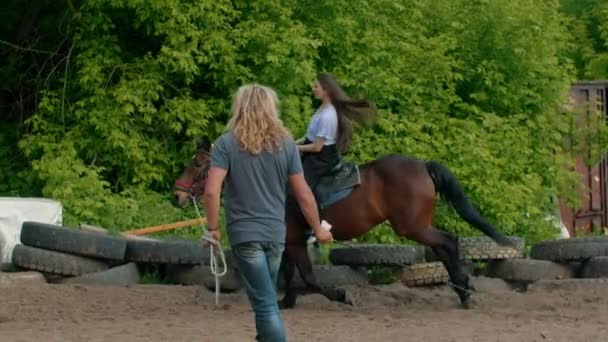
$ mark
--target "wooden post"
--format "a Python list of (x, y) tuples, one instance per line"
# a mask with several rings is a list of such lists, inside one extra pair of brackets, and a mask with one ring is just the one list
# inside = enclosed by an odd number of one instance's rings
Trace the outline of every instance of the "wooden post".
[(202, 217), (204, 218), (199, 218), (177, 222), (173, 223), (147, 227), (128, 231), (122, 232), (123, 235), (143, 235), (155, 233), (177, 229), (191, 226), (199, 224), (203, 224), (206, 223), (206, 218)]

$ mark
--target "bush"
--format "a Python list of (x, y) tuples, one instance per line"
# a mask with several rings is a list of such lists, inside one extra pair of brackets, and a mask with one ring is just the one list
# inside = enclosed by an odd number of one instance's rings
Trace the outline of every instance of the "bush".
[[(574, 150), (563, 146), (564, 138), (573, 134), (571, 113), (560, 110), (575, 69), (569, 57), (571, 38), (559, 3), (497, 0), (386, 1), (340, 0), (329, 2), (301, 1), (179, 1), (94, 0), (83, 3), (70, 17), (68, 28), (70, 47), (66, 52), (64, 72), (50, 72), (35, 113), (27, 121), (27, 130), (19, 145), (33, 167), (26, 178), (32, 188), (65, 204), (67, 222), (83, 221), (122, 230), (191, 217), (191, 213), (174, 209), (168, 200), (173, 184), (201, 137), (216, 138), (228, 119), (231, 93), (242, 83), (256, 81), (276, 88), (281, 98), (282, 118), (296, 136), (301, 136), (314, 107), (309, 89), (317, 71), (332, 71), (351, 94), (370, 96), (381, 108), (379, 122), (374, 128), (358, 132), (351, 152), (346, 157), (362, 163), (388, 153), (402, 153), (445, 163), (456, 175), (473, 201), (502, 232), (524, 236), (531, 242), (551, 236), (556, 231), (544, 219), (556, 210), (555, 198), (559, 193), (574, 201), (574, 176), (562, 166), (572, 162)], [(437, 225), (463, 235), (477, 234), (443, 204), (437, 213)], [(388, 228), (380, 228), (362, 238), (369, 241), (400, 242)]]

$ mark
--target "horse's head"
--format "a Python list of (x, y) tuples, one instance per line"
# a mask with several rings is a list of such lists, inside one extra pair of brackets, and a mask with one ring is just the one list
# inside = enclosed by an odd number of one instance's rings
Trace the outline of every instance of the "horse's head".
[(210, 167), (210, 158), (211, 144), (208, 139), (202, 139), (198, 144), (196, 152), (191, 161), (186, 167), (182, 174), (175, 182), (175, 205), (182, 209), (191, 199), (193, 197), (198, 201), (204, 192), (208, 171)]

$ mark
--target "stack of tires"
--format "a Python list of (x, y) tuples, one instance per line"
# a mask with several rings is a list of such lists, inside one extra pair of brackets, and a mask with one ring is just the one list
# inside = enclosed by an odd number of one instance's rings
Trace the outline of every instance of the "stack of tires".
[(492, 263), (488, 266), (487, 273), (491, 276), (498, 277), (508, 280), (530, 282), (541, 280), (551, 280), (571, 278), (608, 278), (608, 236), (598, 236), (596, 237), (585, 237), (549, 240), (535, 244), (531, 247), (529, 259), (513, 260)]
[[(336, 265), (347, 265), (353, 267), (373, 267), (378, 266), (400, 268), (399, 280), (404, 284), (408, 286), (441, 285), (448, 282), (449, 276), (445, 267), (430, 248), (418, 245), (355, 244), (349, 247), (342, 247), (330, 250), (330, 261)], [(515, 248), (499, 246), (492, 240), (486, 237), (465, 237), (459, 239), (459, 261), (469, 273), (473, 273), (473, 267), (475, 263), (482, 262), (488, 263), (493, 261), (523, 258), (524, 254), (524, 240), (519, 237), (508, 237), (514, 242)]]
[(140, 280), (140, 267), (144, 265), (166, 265), (193, 267), (209, 262), (209, 249), (197, 242), (188, 240), (161, 240), (112, 234), (104, 230), (77, 229), (43, 223), (26, 221), (22, 225), (20, 240), (22, 244), (15, 246), (12, 255), (12, 263), (20, 269), (40, 271), (49, 281), (63, 283), (79, 283), (124, 285), (137, 284)]
[[(528, 257), (525, 252), (525, 240), (519, 237), (510, 236), (516, 248), (499, 246), (492, 240), (486, 237), (463, 237), (459, 239), (459, 260), (467, 273), (501, 279), (516, 284), (528, 284), (542, 280), (556, 280), (574, 278), (608, 278), (608, 236), (573, 238), (545, 241), (532, 245)], [(330, 250), (330, 259), (333, 264), (364, 268), (379, 266), (399, 268), (399, 281), (408, 286), (418, 286), (446, 284), (449, 279), (447, 270), (430, 248), (416, 245), (355, 244), (349, 247), (342, 247)]]
[[(210, 289), (215, 288), (215, 279), (209, 266), (210, 258), (210, 248), (197, 241), (179, 239), (163, 240), (113, 234), (101, 229), (82, 228), (78, 229), (30, 221), (22, 223), (20, 239), (21, 244), (14, 247), (11, 262), (20, 269), (40, 271), (50, 282), (123, 285), (140, 283), (142, 267), (150, 265), (162, 266), (166, 281), (177, 284), (190, 285), (203, 285)], [(487, 237), (459, 237), (459, 259), (467, 272), (515, 282), (531, 283), (536, 281), (572, 278), (608, 278), (608, 237), (596, 237), (574, 238), (545, 241), (532, 246), (528, 258), (525, 254), (525, 240), (519, 237), (511, 236), (515, 248), (500, 246)], [(313, 265), (313, 271), (321, 286), (368, 285), (367, 269), (378, 266), (399, 268), (399, 280), (407, 286), (441, 285), (448, 282), (449, 276), (444, 266), (430, 248), (417, 245), (354, 244), (347, 247), (332, 248), (329, 257), (332, 265)], [(234, 291), (242, 288), (238, 270), (230, 252), (226, 251), (227, 274), (220, 278), (221, 290)], [(306, 287), (296, 271), (293, 284), (297, 287)], [(279, 288), (283, 287), (282, 275), (279, 279)]]

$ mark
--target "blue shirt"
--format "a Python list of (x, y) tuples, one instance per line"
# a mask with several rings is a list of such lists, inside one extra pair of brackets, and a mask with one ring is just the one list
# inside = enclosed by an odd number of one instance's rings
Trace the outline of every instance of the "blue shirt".
[(324, 138), (325, 142), (324, 145), (332, 145), (336, 143), (338, 131), (338, 118), (337, 113), (333, 105), (329, 104), (330, 105), (322, 105), (315, 113), (311, 119), (306, 134), (306, 138), (311, 141), (313, 141), (317, 138)]

